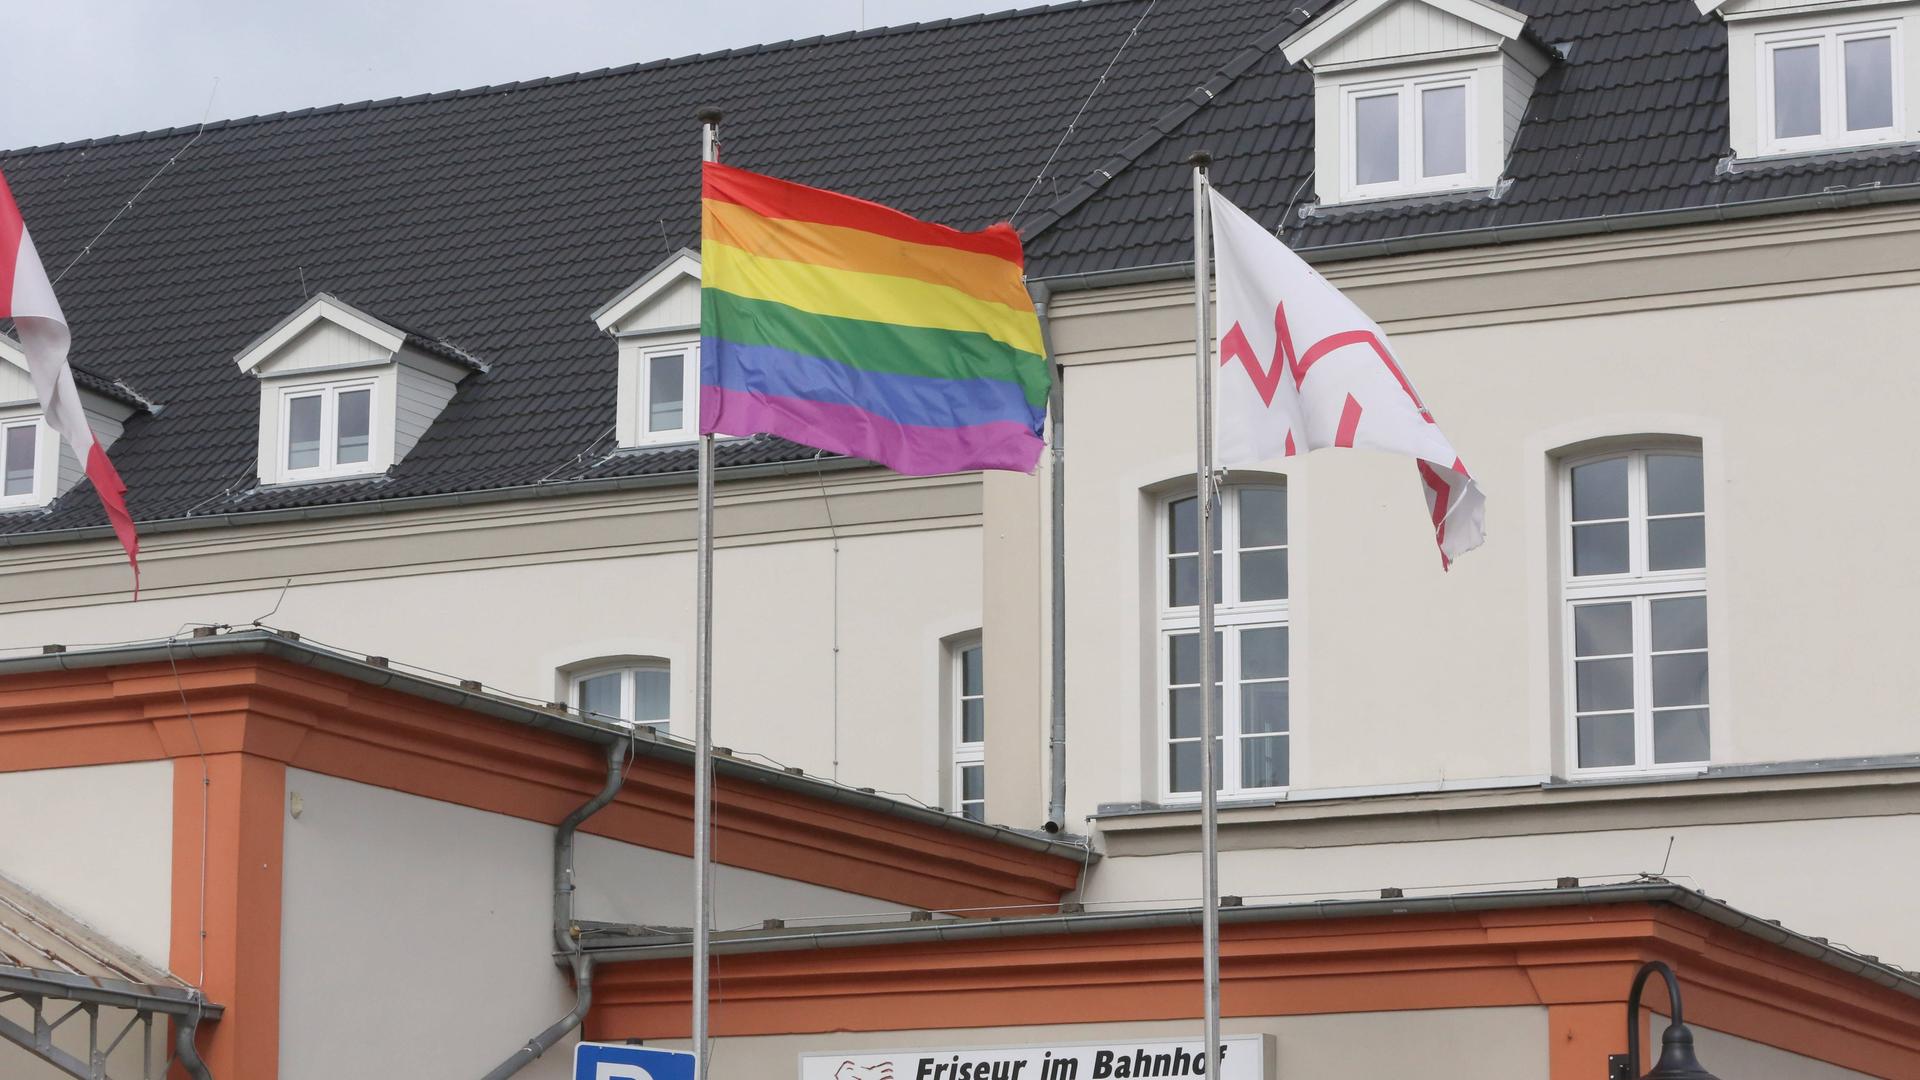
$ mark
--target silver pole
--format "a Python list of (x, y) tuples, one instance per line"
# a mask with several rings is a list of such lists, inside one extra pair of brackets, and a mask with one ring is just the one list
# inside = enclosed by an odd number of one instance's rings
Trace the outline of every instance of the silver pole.
[(1212, 392), (1213, 344), (1210, 323), (1208, 181), (1209, 153), (1197, 152), (1188, 159), (1194, 168), (1194, 267), (1197, 385), (1197, 453), (1196, 484), (1200, 543), (1198, 557), (1199, 672), (1202, 728), (1203, 892), (1203, 958), (1206, 1076), (1218, 1077), (1221, 1058), (1219, 946), (1219, 890), (1217, 856), (1217, 743), (1219, 722), (1212, 700), (1216, 668), (1212, 556), (1215, 527), (1213, 516), (1213, 414)]
[[(698, 445), (695, 679), (695, 800), (694, 813), (695, 909), (691, 1036), (695, 1057), (695, 1080), (707, 1080), (709, 1051), (709, 969), (712, 898), (712, 821), (713, 779), (711, 721), (712, 671), (713, 435), (701, 434)], [(703, 108), (696, 114), (702, 125), (702, 162), (718, 161), (717, 130), (723, 114), (717, 109)]]

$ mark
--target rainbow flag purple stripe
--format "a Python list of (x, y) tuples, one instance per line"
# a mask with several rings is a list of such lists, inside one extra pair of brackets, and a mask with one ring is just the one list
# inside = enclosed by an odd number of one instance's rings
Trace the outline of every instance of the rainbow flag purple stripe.
[(982, 469), (1031, 472), (1040, 454), (1050, 376), (1036, 314), (1023, 282), (1019, 238), (1006, 224), (968, 233), (928, 223), (877, 204), (710, 163), (703, 184), (701, 431), (737, 435), (771, 433), (828, 451), (864, 458), (906, 474), (923, 475)]

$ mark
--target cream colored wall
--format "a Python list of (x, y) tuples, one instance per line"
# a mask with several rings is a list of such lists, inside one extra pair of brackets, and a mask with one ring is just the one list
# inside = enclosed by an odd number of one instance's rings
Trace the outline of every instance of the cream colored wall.
[[(1742, 1080), (1872, 1080), (1870, 1075), (1689, 1023), (1694, 1034), (1696, 1051), (1703, 1066), (1712, 1070), (1716, 1076), (1738, 1077)], [(1655, 1045), (1664, 1026), (1663, 1021), (1655, 1023), (1651, 1037)]]
[[(1419, 1076), (1424, 1080), (1534, 1080), (1547, 1074), (1546, 1010), (1535, 1006), (1339, 1014), (1269, 1018), (1225, 1018), (1221, 1026), (1224, 1035), (1273, 1034), (1277, 1052), (1268, 1080), (1338, 1076), (1371, 1077)], [(1200, 1036), (1198, 1019), (1187, 1022), (1102, 1023), (1046, 1026), (966, 1028), (715, 1039), (710, 1067), (716, 1080), (773, 1080), (798, 1076), (801, 1053), (980, 1046), (1012, 1046)], [(659, 1042), (665, 1048), (686, 1048), (685, 1039)]]
[[(1636, 237), (1329, 266), (1328, 273), (1388, 326), (1405, 366), (1489, 495), (1488, 544), (1439, 573), (1411, 464), (1382, 455), (1324, 453), (1280, 465), (1292, 489), (1294, 784), (1307, 789), (1564, 773), (1555, 636), (1552, 448), (1599, 435), (1668, 432), (1700, 437), (1706, 450), (1715, 762), (1765, 762), (1920, 751), (1903, 705), (1920, 687), (1907, 647), (1920, 566), (1886, 556), (1885, 539), (1920, 527), (1920, 508), (1885, 494), (1903, 483), (1906, 405), (1920, 390), (1920, 372), (1888, 347), (1920, 308), (1920, 246), (1889, 246), (1916, 230), (1911, 210)], [(1178, 285), (1056, 297), (1054, 339), (1066, 364), (1073, 470), (1068, 492), (1071, 823), (1080, 823), (1099, 803), (1157, 799), (1150, 489), (1191, 472), (1191, 304)]]
[[(1911, 898), (1920, 880), (1912, 860), (1897, 855), (1920, 848), (1920, 815), (1581, 831), (1543, 831), (1445, 840), (1427, 839), (1429, 822), (1407, 823), (1404, 842), (1360, 842), (1301, 848), (1270, 840), (1238, 850), (1232, 829), (1224, 832), (1220, 868), (1222, 893), (1255, 902), (1376, 897), (1384, 887), (1400, 887), (1409, 896), (1523, 887), (1552, 887), (1558, 877), (1576, 877), (1589, 884), (1617, 883), (1662, 870), (1676, 884), (1701, 890), (1758, 917), (1776, 919), (1794, 931), (1828, 938), (1909, 968), (1920, 962), (1920, 926), (1913, 918)], [(1084, 896), (1091, 910), (1194, 904), (1200, 891), (1197, 853), (1120, 856), (1110, 854), (1092, 868)]]
[[(281, 1079), (308, 1080), (346, 1076), (400, 1076), (453, 1080), (482, 1074), (567, 1010), (572, 1002), (566, 981), (552, 959), (551, 914), (552, 827), (299, 770), (288, 770), (288, 796), (300, 795), (301, 815), (285, 819), (281, 977)], [(691, 861), (586, 835), (577, 850), (578, 917), (657, 924), (684, 923), (690, 905)], [(897, 910), (893, 905), (757, 873), (723, 869), (715, 878), (716, 922), (723, 927), (756, 924), (762, 919)], [(570, 1075), (571, 1043), (556, 1048), (521, 1075), (552, 1079)]]
[(0, 872), (160, 967), (168, 968), (171, 929), (173, 762), (165, 761), (20, 772), (0, 772)]
[[(559, 669), (597, 656), (662, 655), (674, 662), (674, 733), (691, 737), (693, 597), (691, 490), (677, 488), (268, 526), (151, 534), (143, 539), (143, 594), (129, 604), (124, 562), (106, 545), (53, 545), (0, 552), (0, 647), (35, 653), (41, 644), (165, 637), (190, 622), (246, 624), (257, 618), (351, 652), (382, 655), (546, 702), (565, 693)], [(839, 549), (837, 564), (818, 477), (721, 484), (715, 566), (716, 741), (852, 784), (939, 801), (938, 690), (940, 638), (981, 626), (980, 484), (975, 476), (916, 481), (871, 471), (825, 473)], [(840, 674), (835, 692), (836, 580)]]

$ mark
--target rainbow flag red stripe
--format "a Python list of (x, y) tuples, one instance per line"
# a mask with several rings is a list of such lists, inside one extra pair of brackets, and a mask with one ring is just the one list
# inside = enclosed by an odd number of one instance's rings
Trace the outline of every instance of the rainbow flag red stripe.
[(877, 204), (720, 165), (706, 164), (703, 183), (701, 429), (705, 433), (771, 433), (829, 451), (872, 460), (902, 473), (921, 475), (980, 469), (1032, 471), (1040, 453), (1050, 376), (1038, 320), (1024, 284), (1020, 239), (1008, 224), (969, 233), (929, 223)]

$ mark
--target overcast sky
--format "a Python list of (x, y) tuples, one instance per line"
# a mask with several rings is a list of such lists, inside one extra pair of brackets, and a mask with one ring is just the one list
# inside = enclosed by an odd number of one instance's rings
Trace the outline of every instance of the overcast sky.
[(865, 26), (891, 25), (1033, 4), (1039, 0), (207, 0), (0, 0), (0, 26), (6, 26), (8, 47), (0, 65), (0, 147), (18, 147), (178, 126), (319, 105), (484, 85), (858, 28)]

